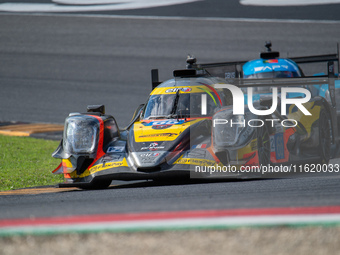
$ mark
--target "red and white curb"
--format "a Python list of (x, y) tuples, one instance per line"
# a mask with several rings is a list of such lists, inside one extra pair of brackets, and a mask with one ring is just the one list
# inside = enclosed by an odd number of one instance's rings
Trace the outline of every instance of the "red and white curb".
[(113, 232), (136, 231), (165, 230), (212, 229), (234, 228), (238, 227), (283, 226), (305, 226), (320, 225), (327, 226), (340, 225), (340, 206), (327, 206), (323, 207), (276, 208), (237, 209), (223, 210), (212, 210), (190, 211), (138, 213), (120, 214), (84, 215), (56, 217), (17, 219), (10, 219), (0, 220), (0, 236), (22, 235), (33, 234), (37, 235), (76, 232), (88, 233), (89, 232), (101, 232), (106, 231)]

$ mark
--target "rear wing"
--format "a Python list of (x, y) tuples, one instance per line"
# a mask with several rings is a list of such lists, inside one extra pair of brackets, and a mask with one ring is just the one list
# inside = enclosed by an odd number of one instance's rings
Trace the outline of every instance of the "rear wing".
[[(187, 62), (187, 68), (200, 69), (204, 69), (208, 74), (226, 79), (243, 78), (242, 68), (244, 64), (250, 60), (238, 61), (227, 62), (211, 63), (207, 63), (197, 64), (192, 57), (188, 57)], [(340, 63), (339, 44), (337, 44), (337, 52), (333, 54), (318, 55), (297, 57), (288, 57), (299, 65), (304, 64), (327, 63), (326, 72), (312, 75), (304, 75), (304, 77), (325, 77), (334, 78), (338, 76), (340, 68)]]
[[(191, 69), (200, 70), (205, 73), (212, 76), (219, 77), (223, 78), (227, 80), (232, 79), (243, 78), (243, 74), (242, 69), (243, 65), (251, 60), (246, 60), (226, 62), (206, 63), (198, 64), (196, 58), (192, 57), (189, 55), (186, 62), (187, 63), (186, 68)], [(311, 75), (304, 75), (304, 78), (313, 77), (323, 77), (334, 78), (339, 77), (340, 69), (340, 47), (338, 42), (336, 53), (332, 54), (317, 55), (297, 57), (292, 57), (288, 58), (300, 65), (320, 63), (326, 63), (325, 68), (324, 68), (326, 72), (319, 73)], [(152, 69), (151, 71), (152, 87), (153, 90), (156, 87), (161, 83), (159, 80), (158, 69)], [(261, 57), (265, 59), (265, 54), (274, 54), (279, 52), (272, 52), (271, 51), (267, 52), (261, 53)], [(300, 68), (301, 72), (304, 73), (302, 69)], [(277, 57), (278, 55), (273, 56)]]
[[(337, 121), (336, 110), (336, 102), (335, 79), (339, 79), (340, 64), (339, 43), (337, 45), (336, 53), (332, 54), (317, 55), (297, 57), (290, 57), (290, 59), (297, 63), (300, 69), (303, 74), (303, 78), (271, 79), (242, 79), (243, 77), (242, 66), (249, 61), (248, 60), (242, 61), (197, 64), (194, 58), (188, 56), (187, 63), (187, 68), (191, 68), (204, 71), (211, 76), (216, 76), (225, 79), (230, 83), (240, 87), (252, 87), (275, 86), (279, 87), (286, 86), (299, 86), (328, 84), (330, 112), (332, 116), (334, 129)], [(324, 72), (319, 73), (311, 75), (305, 75), (300, 65), (309, 65), (317, 63), (322, 65)], [(266, 58), (266, 54), (279, 56), (279, 52), (273, 52), (270, 50), (261, 54), (261, 58)], [(322, 67), (319, 64), (318, 68)]]

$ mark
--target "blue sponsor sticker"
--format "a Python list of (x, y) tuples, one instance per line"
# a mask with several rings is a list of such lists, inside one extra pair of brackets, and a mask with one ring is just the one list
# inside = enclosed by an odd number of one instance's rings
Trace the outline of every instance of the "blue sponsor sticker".
[(283, 159), (285, 158), (284, 149), (284, 138), (283, 133), (277, 133), (279, 134), (275, 134), (274, 138), (275, 142), (275, 149), (276, 159), (278, 160)]
[(107, 153), (119, 152), (123, 152), (125, 148), (125, 146), (112, 146), (114, 147), (109, 147), (107, 151)]
[(179, 125), (184, 123), (186, 121), (184, 120), (165, 120), (163, 121), (153, 121), (148, 123), (144, 122), (141, 123), (145, 126), (156, 126), (173, 125)]

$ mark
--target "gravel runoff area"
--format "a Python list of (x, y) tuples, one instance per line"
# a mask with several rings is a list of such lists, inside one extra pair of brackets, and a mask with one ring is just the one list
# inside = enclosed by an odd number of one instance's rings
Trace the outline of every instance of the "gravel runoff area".
[(63, 254), (81, 255), (94, 254), (136, 255), (147, 254), (193, 254), (197, 255), (204, 254), (218, 254), (267, 255), (295, 254), (304, 255), (339, 254), (340, 248), (340, 226), (328, 227), (317, 226), (313, 227), (295, 227), (241, 228), (222, 230), (198, 230), (176, 231), (153, 231), (147, 232), (113, 233), (70, 234), (43, 236), (22, 236), (6, 237), (0, 238), (0, 254), (8, 255), (17, 254), (34, 255), (47, 254), (52, 255)]

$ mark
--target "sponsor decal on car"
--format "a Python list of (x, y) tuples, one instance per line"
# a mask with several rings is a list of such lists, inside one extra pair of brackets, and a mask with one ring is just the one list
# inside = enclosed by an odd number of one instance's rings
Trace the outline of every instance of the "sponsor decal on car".
[(158, 159), (158, 158), (161, 154), (162, 153), (158, 153), (148, 152), (149, 153), (145, 153), (139, 154), (139, 155), (141, 162), (146, 163), (155, 163)]
[(139, 136), (139, 138), (144, 138), (159, 137), (167, 137), (176, 136), (179, 134), (175, 133), (162, 133), (158, 134), (152, 134)]
[(158, 146), (160, 145), (156, 142), (151, 143), (149, 146), (146, 147), (142, 147), (141, 150), (146, 150), (153, 151), (161, 149), (163, 149), (166, 147), (162, 146)]
[(183, 88), (171, 88), (166, 90), (165, 92), (167, 93), (171, 93), (176, 92), (180, 90), (182, 92), (190, 92), (192, 89), (190, 87), (187, 87)]
[(111, 168), (121, 167), (125, 166), (127, 167), (128, 165), (126, 160), (125, 157), (122, 161), (118, 162), (110, 162), (97, 165), (94, 166), (89, 169), (89, 173), (92, 174), (93, 174), (99, 171), (105, 170)]
[(145, 126), (150, 126), (155, 127), (153, 126), (158, 126), (171, 125), (169, 126), (175, 125), (179, 125), (184, 123), (185, 121), (184, 119), (180, 120), (178, 120), (174, 119), (174, 120), (155, 121), (149, 122), (143, 122), (141, 123)]
[(279, 133), (274, 135), (275, 145), (276, 160), (277, 159), (283, 159), (285, 158), (284, 149), (284, 138), (283, 133)]
[(200, 93), (202, 92), (202, 88), (206, 88), (208, 86), (204, 85), (195, 85), (197, 86), (183, 87), (158, 87), (153, 90), (151, 94), (151, 95), (160, 94), (169, 94), (173, 93), (173, 94), (180, 90), (181, 93)]
[(114, 147), (109, 147), (107, 151), (107, 153), (118, 152), (123, 152), (125, 148), (125, 146), (112, 146)]
[(147, 123), (149, 122), (142, 122), (143, 125), (147, 126), (151, 126), (153, 130), (154, 129), (166, 129), (172, 127), (174, 125), (180, 125), (186, 122), (189, 122), (186, 120), (166, 120), (164, 121), (154, 121)]
[(144, 154), (140, 154), (140, 157), (144, 158), (155, 157), (159, 156), (161, 154), (159, 153), (142, 153)]
[(220, 162), (217, 163), (215, 160), (204, 159), (194, 158), (186, 158), (180, 157), (179, 159), (174, 162), (174, 164), (192, 165), (197, 166), (208, 166), (206, 167), (213, 166), (222, 166), (224, 165)]
[[(154, 142), (169, 141), (173, 141), (179, 137), (182, 133), (184, 131), (193, 124), (203, 120), (200, 119), (190, 120), (179, 119), (181, 120), (173, 119), (167, 120), (146, 122), (148, 121), (139, 122), (135, 123), (133, 128), (135, 140), (137, 142)], [(157, 126), (163, 126), (165, 125), (169, 125), (166, 130), (162, 129), (154, 128)]]

